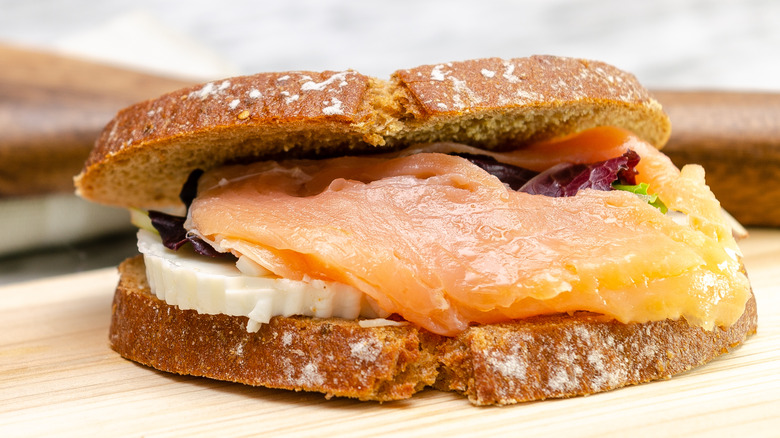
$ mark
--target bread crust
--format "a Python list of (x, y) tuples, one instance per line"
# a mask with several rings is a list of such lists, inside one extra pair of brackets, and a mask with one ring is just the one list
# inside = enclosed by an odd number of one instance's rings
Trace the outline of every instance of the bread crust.
[(246, 332), (247, 318), (224, 315), (208, 315), (171, 306), (153, 296), (147, 283), (142, 255), (120, 264), (120, 281), (113, 301), (110, 334), (111, 346), (124, 357), (167, 372), (194, 375), (264, 387), (320, 392), (333, 396), (382, 401), (405, 399), (427, 386), (465, 394), (474, 405), (501, 405), (533, 400), (590, 394), (671, 376), (703, 364), (737, 346), (756, 331), (756, 302), (752, 296), (738, 322), (726, 329), (715, 328), (712, 332), (688, 325), (684, 320), (626, 324), (587, 312), (536, 317), (510, 323), (475, 326), (452, 338), (435, 335), (411, 325), (362, 328), (358, 322), (335, 318), (275, 317), (255, 334)]
[(632, 75), (600, 62), (548, 56), (536, 56), (509, 60), (494, 58), (425, 66), (395, 72), (389, 80), (373, 78), (351, 71), (265, 73), (217, 81), (181, 90), (121, 110), (102, 133), (75, 184), (80, 195), (94, 201), (127, 207), (160, 208), (179, 205), (177, 194), (188, 173), (195, 168), (208, 169), (225, 163), (274, 158), (281, 155), (311, 157), (350, 153), (365, 153), (433, 141), (462, 141), (474, 146), (492, 149), (518, 147), (527, 142), (564, 135), (607, 123), (628, 129), (660, 148), (670, 135), (669, 121), (662, 109)]
[(410, 326), (362, 328), (356, 322), (334, 318), (318, 319), (303, 317), (276, 317), (254, 334), (246, 331), (247, 318), (221, 314), (209, 315), (168, 305), (154, 296), (148, 286), (142, 256), (137, 256), (120, 264), (121, 278), (114, 298), (109, 338), (112, 347), (126, 358), (168, 372), (200, 376), (272, 388), (323, 392), (328, 395), (380, 401), (403, 399), (436, 381), (437, 361), (431, 348), (438, 337)]

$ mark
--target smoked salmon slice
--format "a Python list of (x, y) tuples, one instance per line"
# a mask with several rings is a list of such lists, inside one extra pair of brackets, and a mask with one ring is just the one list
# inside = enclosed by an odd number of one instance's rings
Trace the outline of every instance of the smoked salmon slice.
[[(627, 132), (614, 128), (598, 128), (564, 139), (532, 145), (514, 151), (496, 153), (454, 144), (425, 145), (391, 156), (342, 157), (322, 160), (295, 160), (227, 166), (209, 171), (201, 177), (198, 195), (191, 205), (185, 227), (220, 250), (249, 258), (278, 276), (297, 280), (318, 279), (347, 283), (371, 297), (379, 307), (437, 334), (451, 336), (476, 323), (492, 323), (550, 313), (592, 311), (629, 323), (682, 317), (706, 329), (733, 324), (742, 313), (751, 289), (742, 271), (737, 248), (718, 203), (705, 184), (702, 168), (693, 165), (679, 171), (661, 152)], [(455, 152), (489, 155), (500, 161), (538, 171), (563, 162), (590, 163), (619, 156), (630, 149), (640, 155), (637, 181), (646, 183), (673, 210), (688, 220), (682, 224), (627, 191), (580, 190), (575, 196), (558, 198), (517, 192)]]

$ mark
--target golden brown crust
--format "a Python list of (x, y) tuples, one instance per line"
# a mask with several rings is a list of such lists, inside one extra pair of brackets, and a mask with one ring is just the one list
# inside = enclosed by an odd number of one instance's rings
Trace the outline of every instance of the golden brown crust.
[(671, 376), (706, 362), (739, 344), (757, 329), (755, 300), (751, 298), (741, 319), (727, 330), (706, 331), (679, 321), (664, 321), (641, 324), (621, 324), (594, 314), (554, 315), (510, 323), (472, 327), (454, 339), (434, 335), (412, 326), (363, 328), (357, 322), (334, 318), (276, 317), (256, 333), (245, 332), (246, 318), (203, 314), (170, 306), (151, 295), (145, 276), (143, 261), (140, 255), (120, 265), (121, 278), (114, 299), (110, 336), (111, 346), (124, 357), (169, 372), (195, 375), (265, 387), (322, 392), (329, 395), (381, 401), (404, 399), (427, 386), (463, 393), (476, 405), (508, 404), (531, 400), (589, 394)]
[(634, 76), (602, 63), (558, 57), (533, 57), (509, 60), (486, 59), (397, 71), (389, 81), (367, 77), (355, 72), (303, 72), (269, 73), (228, 79), (174, 92), (153, 100), (143, 102), (121, 111), (102, 133), (81, 174), (76, 179), (77, 190), (86, 199), (123, 206), (158, 207), (177, 205), (178, 190), (189, 172), (196, 167), (207, 169), (226, 162), (270, 158), (282, 153), (311, 156), (401, 147), (412, 143), (443, 140), (460, 141), (485, 148), (502, 148), (566, 134), (597, 125), (611, 124), (629, 129), (660, 148), (669, 136), (669, 123), (659, 104), (639, 85)]
[(514, 403), (533, 400), (591, 394), (672, 376), (703, 364), (735, 347), (756, 331), (756, 301), (751, 297), (741, 318), (726, 330), (719, 328), (709, 331), (690, 326), (683, 320), (668, 320), (639, 324), (623, 324), (601, 316), (583, 312), (570, 316), (545, 316), (512, 323), (475, 327), (463, 333), (455, 339), (456, 348), (446, 349), (441, 360), (449, 374), (437, 382), (436, 387), (444, 390), (451, 389), (463, 392), (475, 404), (482, 405)]
[(127, 206), (159, 206), (174, 205), (183, 180), (195, 168), (207, 169), (218, 163), (240, 160), (251, 160), (306, 146), (316, 151), (321, 148), (337, 148), (362, 141), (362, 134), (351, 127), (369, 117), (364, 96), (368, 92), (369, 78), (354, 72), (289, 72), (262, 74), (213, 82), (172, 92), (155, 99), (139, 103), (123, 110), (105, 127), (76, 182), (77, 190), (87, 199)]
[(628, 128), (650, 143), (660, 148), (669, 136), (669, 124), (659, 105), (632, 75), (602, 62), (549, 56), (534, 56), (508, 60), (492, 58), (425, 66), (397, 71), (393, 77), (401, 88), (407, 90), (410, 98), (406, 109), (417, 117), (406, 123), (413, 128), (401, 133), (400, 141), (405, 144), (423, 141), (460, 141), (488, 148), (503, 148), (531, 141), (542, 140), (593, 127), (612, 124)]

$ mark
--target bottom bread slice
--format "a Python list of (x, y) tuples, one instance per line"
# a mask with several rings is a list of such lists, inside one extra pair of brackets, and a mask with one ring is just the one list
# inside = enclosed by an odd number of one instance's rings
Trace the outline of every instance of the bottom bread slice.
[(364, 327), (356, 321), (335, 318), (275, 317), (254, 334), (246, 331), (247, 317), (202, 314), (172, 306), (156, 298), (149, 289), (141, 255), (120, 264), (120, 281), (113, 300), (110, 345), (125, 358), (168, 372), (191, 375), (272, 388), (321, 392), (327, 395), (382, 401), (403, 399), (428, 386), (464, 394), (476, 405), (505, 404), (549, 398), (589, 394), (671, 376), (705, 363), (739, 344), (756, 331), (756, 303), (752, 296), (738, 322), (727, 329), (704, 330), (681, 321), (669, 320), (639, 324), (625, 324), (588, 312), (532, 318), (516, 322), (472, 327), (453, 338), (438, 336), (409, 324), (398, 326)]

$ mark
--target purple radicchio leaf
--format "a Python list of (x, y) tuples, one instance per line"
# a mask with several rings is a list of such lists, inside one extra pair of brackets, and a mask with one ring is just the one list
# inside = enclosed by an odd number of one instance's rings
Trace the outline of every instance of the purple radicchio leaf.
[(149, 210), (149, 217), (155, 230), (159, 233), (164, 246), (175, 251), (187, 242), (187, 231), (184, 227), (184, 218), (180, 216), (175, 216), (157, 211)]
[(488, 173), (498, 178), (503, 183), (507, 185), (513, 190), (517, 190), (539, 173), (537, 172), (517, 166), (500, 162), (494, 158), (486, 155), (466, 154), (466, 153), (456, 155), (466, 159), (479, 167)]
[(636, 152), (629, 150), (622, 156), (590, 164), (573, 164), (563, 163), (555, 166), (541, 173), (524, 184), (518, 191), (533, 194), (539, 194), (552, 197), (561, 197), (574, 196), (579, 190), (588, 188), (598, 190), (607, 191), (612, 190), (612, 184), (618, 180), (621, 184), (635, 185), (637, 172), (635, 168), (640, 158)]
[(176, 216), (156, 211), (149, 211), (149, 216), (152, 224), (159, 233), (163, 244), (166, 248), (173, 250), (177, 250), (186, 243), (190, 242), (197, 253), (201, 255), (212, 257), (221, 257), (231, 255), (228, 253), (222, 253), (216, 250), (210, 245), (202, 239), (193, 235), (189, 235), (184, 227), (185, 217)]
[(180, 192), (179, 197), (186, 207), (188, 209), (197, 195), (198, 181), (204, 172), (202, 169), (196, 169), (191, 172), (183, 186)]
[(159, 233), (163, 244), (167, 249), (177, 250), (188, 241), (187, 236), (187, 232), (183, 225), (185, 221), (185, 217), (176, 216), (156, 211), (149, 211), (148, 213), (152, 224)]
[(215, 258), (220, 257), (233, 257), (232, 254), (220, 252), (215, 249), (209, 244), (202, 239), (196, 236), (192, 235), (188, 235), (187, 239), (189, 240), (193, 247), (193, 248), (198, 254), (206, 256)]
[[(186, 243), (190, 242), (193, 248), (198, 254), (211, 257), (220, 257), (229, 256), (229, 253), (222, 253), (216, 250), (210, 245), (202, 239), (193, 235), (189, 235), (184, 226), (186, 217), (177, 216), (155, 211), (149, 211), (149, 217), (153, 226), (160, 234), (163, 245), (167, 248), (173, 250), (177, 250)], [(191, 173), (183, 186), (179, 197), (188, 210), (197, 193), (197, 184), (200, 177), (204, 172), (200, 169), (196, 169)]]

